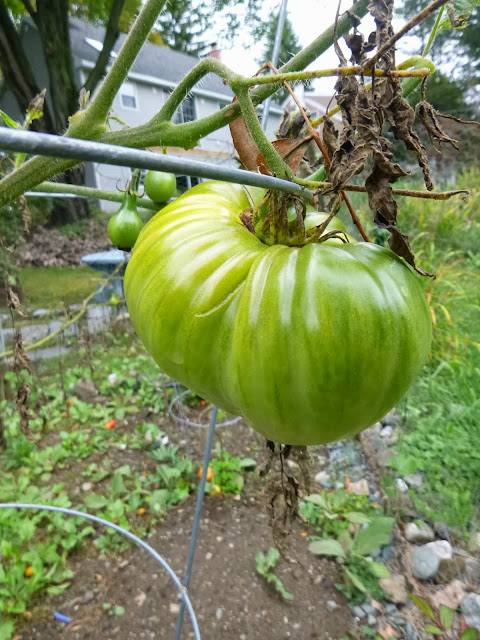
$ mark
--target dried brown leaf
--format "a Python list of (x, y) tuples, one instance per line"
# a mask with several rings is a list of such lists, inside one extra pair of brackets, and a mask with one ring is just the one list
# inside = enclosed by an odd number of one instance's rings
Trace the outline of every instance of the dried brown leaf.
[(257, 171), (257, 158), (259, 154), (259, 150), (249, 131), (243, 118), (238, 118), (229, 124), (230, 131), (235, 149), (243, 166), (250, 171)]
[(323, 118), (323, 130), (322, 132), (323, 142), (328, 154), (331, 159), (337, 147), (337, 132), (333, 122), (329, 116), (325, 115)]
[[(300, 165), (308, 146), (312, 139), (311, 134), (301, 140), (285, 139), (287, 138), (275, 140), (272, 143), (277, 152), (291, 169), (295, 173)], [(265, 173), (271, 173), (268, 164), (263, 155), (259, 153), (256, 160), (260, 172)]]
[(7, 301), (7, 305), (9, 309), (13, 309), (23, 317), (28, 317), (25, 313), (22, 308), (20, 300), (17, 294), (13, 290), (11, 286), (7, 283), (6, 291)]
[(22, 217), (24, 228), (25, 233), (29, 233), (31, 225), (31, 213), (29, 209), (26, 197), (22, 195), (17, 200)]
[(397, 228), (392, 225), (386, 228), (390, 231), (390, 235), (388, 241), (390, 247), (392, 251), (401, 257), (417, 271), (420, 275), (435, 278), (434, 274), (429, 273), (419, 267), (415, 263), (415, 257), (410, 245), (408, 237)]
[(416, 105), (416, 113), (427, 131), (432, 142), (436, 141), (450, 143), (457, 151), (459, 150), (458, 141), (449, 137), (442, 128), (438, 120), (439, 113), (434, 108), (431, 104), (423, 100)]

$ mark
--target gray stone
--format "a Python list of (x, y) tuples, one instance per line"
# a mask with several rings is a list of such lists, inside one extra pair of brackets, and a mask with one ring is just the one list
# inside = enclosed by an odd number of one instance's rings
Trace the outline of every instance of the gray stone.
[(401, 478), (398, 478), (396, 481), (396, 485), (399, 490), (403, 493), (408, 491), (409, 488), (405, 481)]
[(393, 603), (388, 603), (385, 608), (385, 611), (387, 615), (395, 615), (397, 612), (397, 608), (395, 604)]
[(81, 488), (83, 492), (87, 493), (91, 491), (93, 487), (93, 484), (90, 482), (84, 482), (83, 484), (82, 482)]
[(391, 545), (387, 545), (382, 548), (381, 553), (382, 560), (386, 562), (393, 560), (395, 554), (395, 550), (393, 546)]
[(462, 615), (464, 616), (466, 624), (470, 627), (480, 630), (480, 595), (473, 593), (468, 593), (464, 599), (461, 604)]
[(90, 402), (98, 396), (98, 392), (92, 380), (88, 379), (79, 381), (73, 388), (73, 393), (81, 400), (85, 402)]
[(401, 422), (401, 417), (396, 410), (392, 410), (381, 419), (381, 423), (384, 425), (391, 425), (395, 426)]
[(376, 611), (374, 607), (369, 603), (365, 603), (361, 605), (361, 606), (364, 612), (368, 615), (373, 615), (375, 612)]
[(90, 590), (87, 590), (83, 595), (80, 600), (80, 604), (88, 604), (94, 600), (95, 599), (95, 595), (94, 591)]
[(224, 612), (223, 608), (220, 607), (216, 609), (216, 618), (217, 620), (221, 620), (223, 617), (223, 612)]
[(446, 522), (436, 522), (433, 526), (435, 534), (437, 538), (451, 542), (451, 538), (450, 529)]
[(443, 584), (449, 583), (458, 576), (463, 573), (465, 566), (465, 557), (457, 556), (453, 558), (441, 558), (440, 563), (436, 578), (436, 582)]
[(424, 483), (425, 477), (422, 472), (416, 472), (403, 477), (405, 481), (409, 487), (421, 488)]
[(435, 538), (433, 530), (425, 523), (418, 524), (410, 521), (407, 525), (405, 529), (405, 536), (406, 540), (412, 543), (423, 544), (433, 541)]
[(380, 449), (377, 454), (376, 459), (377, 457), (377, 462), (380, 467), (387, 467), (388, 464), (391, 459), (395, 454), (393, 450), (390, 448), (386, 448), (384, 449)]
[(473, 558), (467, 558), (465, 562), (464, 573), (463, 575), (466, 581), (468, 582), (480, 584), (480, 562)]
[(439, 568), (440, 562), (439, 556), (435, 553), (434, 549), (430, 548), (426, 545), (415, 548), (412, 555), (412, 574), (417, 578), (423, 580), (427, 580), (432, 578), (436, 575)]
[(434, 553), (438, 556), (440, 560), (443, 559), (448, 559), (453, 557), (453, 550), (449, 542), (445, 540), (437, 540), (424, 545), (428, 548), (434, 551)]
[(365, 618), (367, 614), (365, 612), (360, 606), (356, 606), (354, 607), (353, 608), (353, 613), (357, 618), (361, 619)]
[(377, 620), (375, 616), (371, 614), (369, 614), (367, 620), (367, 624), (371, 626), (375, 626), (377, 624)]
[(330, 479), (330, 475), (325, 471), (321, 471), (316, 474), (314, 479), (316, 484), (317, 483), (326, 488), (331, 488), (332, 484)]
[(390, 425), (388, 425), (383, 427), (380, 433), (380, 436), (383, 438), (390, 438), (393, 434), (393, 427)]
[(333, 600), (328, 600), (327, 603), (327, 610), (330, 612), (332, 612), (338, 608), (340, 606)]
[(381, 588), (386, 592), (385, 599), (390, 602), (397, 604), (403, 604), (407, 602), (408, 598), (406, 587), (405, 575), (400, 574), (393, 574), (387, 578), (381, 578), (379, 581)]
[(48, 309), (40, 308), (41, 309), (34, 310), (32, 314), (33, 317), (44, 317), (50, 314), (52, 312)]

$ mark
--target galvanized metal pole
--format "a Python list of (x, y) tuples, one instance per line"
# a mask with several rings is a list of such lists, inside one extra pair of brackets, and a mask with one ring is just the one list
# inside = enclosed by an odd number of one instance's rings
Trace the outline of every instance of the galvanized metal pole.
[[(281, 43), (286, 16), (288, 0), (282, 0), (278, 16), (277, 27), (271, 63), (276, 67), (278, 66), (278, 62)], [(266, 131), (271, 103), (272, 98), (269, 96), (264, 103), (262, 119), (262, 127), (264, 131)]]
[[(218, 408), (213, 405), (207, 441), (205, 451), (201, 478), (198, 490), (194, 519), (187, 562), (185, 578), (183, 584), (185, 589), (189, 588), (192, 569), (201, 513), (203, 502), (207, 474), (216, 426)], [(182, 600), (177, 624), (175, 640), (180, 640), (182, 631), (185, 606), (185, 600)]]

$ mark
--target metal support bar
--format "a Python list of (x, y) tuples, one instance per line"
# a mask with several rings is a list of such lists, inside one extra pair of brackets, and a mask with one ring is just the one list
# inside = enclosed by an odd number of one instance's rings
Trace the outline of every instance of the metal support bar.
[[(208, 468), (215, 431), (218, 410), (217, 406), (213, 406), (205, 451), (201, 478), (198, 490), (194, 519), (188, 555), (184, 585), (185, 589), (189, 588), (192, 569), (200, 519), (205, 489)], [(177, 625), (175, 640), (180, 640), (182, 630), (185, 606), (185, 601), (182, 599)]]
[[(276, 69), (278, 65), (279, 55), (285, 22), (286, 16), (287, 4), (288, 0), (282, 0), (278, 16), (277, 28), (275, 38), (272, 59), (272, 64)], [(270, 95), (266, 100), (264, 104), (262, 119), (262, 128), (266, 132), (271, 104), (272, 97)]]
[(179, 175), (195, 176), (260, 187), (296, 194), (309, 202), (313, 200), (313, 194), (303, 187), (289, 181), (253, 172), (192, 160), (185, 157), (175, 157), (167, 154), (157, 153), (108, 144), (27, 131), (23, 131), (0, 127), (0, 149), (11, 151), (85, 161), (99, 162), (114, 165), (173, 172)]

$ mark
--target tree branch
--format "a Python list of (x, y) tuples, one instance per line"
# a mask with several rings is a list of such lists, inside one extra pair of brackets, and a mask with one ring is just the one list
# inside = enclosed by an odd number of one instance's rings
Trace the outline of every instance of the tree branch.
[(104, 74), (109, 60), (110, 54), (119, 35), (119, 20), (126, 0), (113, 0), (107, 25), (102, 49), (98, 56), (94, 67), (91, 71), (85, 83), (85, 90), (92, 92)]

